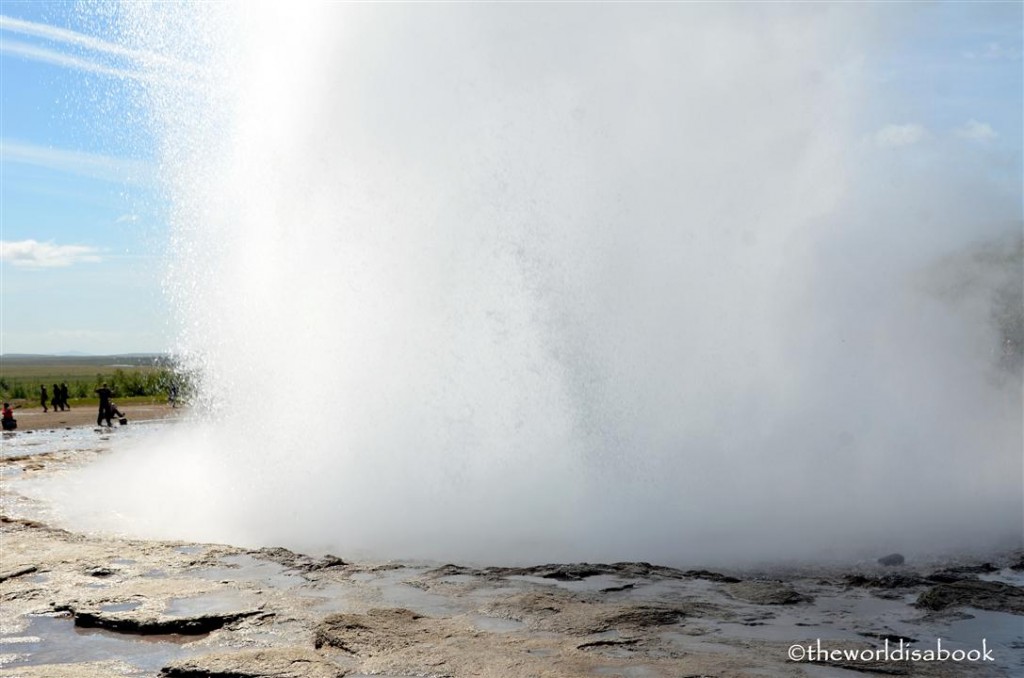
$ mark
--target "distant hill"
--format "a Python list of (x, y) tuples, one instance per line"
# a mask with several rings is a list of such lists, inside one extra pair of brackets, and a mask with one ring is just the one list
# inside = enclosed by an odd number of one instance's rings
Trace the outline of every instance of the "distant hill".
[(125, 365), (143, 367), (149, 367), (166, 365), (172, 362), (172, 358), (169, 354), (161, 353), (139, 353), (106, 355), (102, 356), (83, 354), (70, 355), (22, 354), (0, 354), (0, 365), (10, 368), (18, 366), (41, 365), (56, 366), (65, 365), (105, 367), (115, 365), (121, 366)]

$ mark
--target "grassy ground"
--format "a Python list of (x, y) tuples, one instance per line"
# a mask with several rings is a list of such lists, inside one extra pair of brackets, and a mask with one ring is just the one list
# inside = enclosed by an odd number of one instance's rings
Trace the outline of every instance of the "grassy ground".
[(166, 356), (115, 355), (111, 356), (62, 356), (0, 355), (0, 395), (8, 402), (21, 407), (39, 406), (39, 386), (44, 385), (52, 399), (52, 384), (66, 382), (69, 387), (69, 403), (72, 408), (94, 406), (99, 402), (93, 391), (104, 382), (114, 391), (114, 397), (120, 403), (147, 404), (167, 401), (167, 385), (172, 375), (169, 360)]

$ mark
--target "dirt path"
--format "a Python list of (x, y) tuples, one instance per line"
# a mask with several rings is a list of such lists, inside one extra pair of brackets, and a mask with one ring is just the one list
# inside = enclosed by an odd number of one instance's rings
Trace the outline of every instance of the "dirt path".
[[(52, 410), (45, 413), (40, 408), (30, 409), (21, 408), (14, 411), (19, 431), (31, 431), (96, 425), (97, 407), (96, 406), (79, 407), (61, 412)], [(131, 404), (123, 405), (119, 403), (118, 407), (126, 416), (129, 422), (169, 418), (184, 415), (185, 408), (173, 408), (166, 404), (138, 405)]]

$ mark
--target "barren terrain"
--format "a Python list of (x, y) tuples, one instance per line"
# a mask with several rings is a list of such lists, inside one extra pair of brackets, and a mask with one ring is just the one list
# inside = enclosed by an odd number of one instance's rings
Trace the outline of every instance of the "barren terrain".
[[(279, 548), (248, 550), (229, 545), (137, 540), (71, 532), (54, 523), (47, 507), (19, 492), (22, 481), (67, 472), (108, 452), (108, 443), (118, 430), (96, 429), (94, 444), (62, 449), (61, 427), (95, 423), (91, 410), (33, 416), (19, 413), (19, 432), (4, 437), (2, 544), (0, 567), (0, 675), (11, 678), (145, 676), (264, 678), (365, 676), (506, 677), (683, 677), (908, 675), (913, 676), (1024, 676), (1024, 562), (1019, 552), (946, 562), (854, 563), (844, 568), (812, 566), (740, 571), (685, 570), (645, 563), (546, 564), (522, 568), (415, 562), (350, 562), (343, 554), (298, 554)], [(938, 640), (949, 650), (987, 650), (992, 658), (975, 661), (914, 661), (891, 654), (898, 649), (934, 650)], [(165, 407), (127, 413), (133, 421), (176, 414)], [(838, 653), (810, 663), (807, 652), (819, 646)], [(889, 647), (889, 659), (849, 657), (848, 652), (880, 652)]]

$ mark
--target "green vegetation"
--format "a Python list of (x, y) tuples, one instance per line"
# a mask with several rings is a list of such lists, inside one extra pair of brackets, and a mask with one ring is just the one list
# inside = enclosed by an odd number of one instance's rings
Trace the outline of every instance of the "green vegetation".
[(178, 400), (184, 400), (189, 380), (176, 371), (172, 360), (166, 356), (99, 356), (67, 357), (20, 355), (0, 356), (0, 393), (5, 401), (18, 405), (38, 403), (40, 385), (45, 385), (51, 398), (53, 384), (68, 383), (70, 406), (95, 404), (99, 401), (93, 392), (105, 382), (113, 392), (115, 398), (122, 402), (143, 402), (166, 401), (172, 383), (178, 384)]

